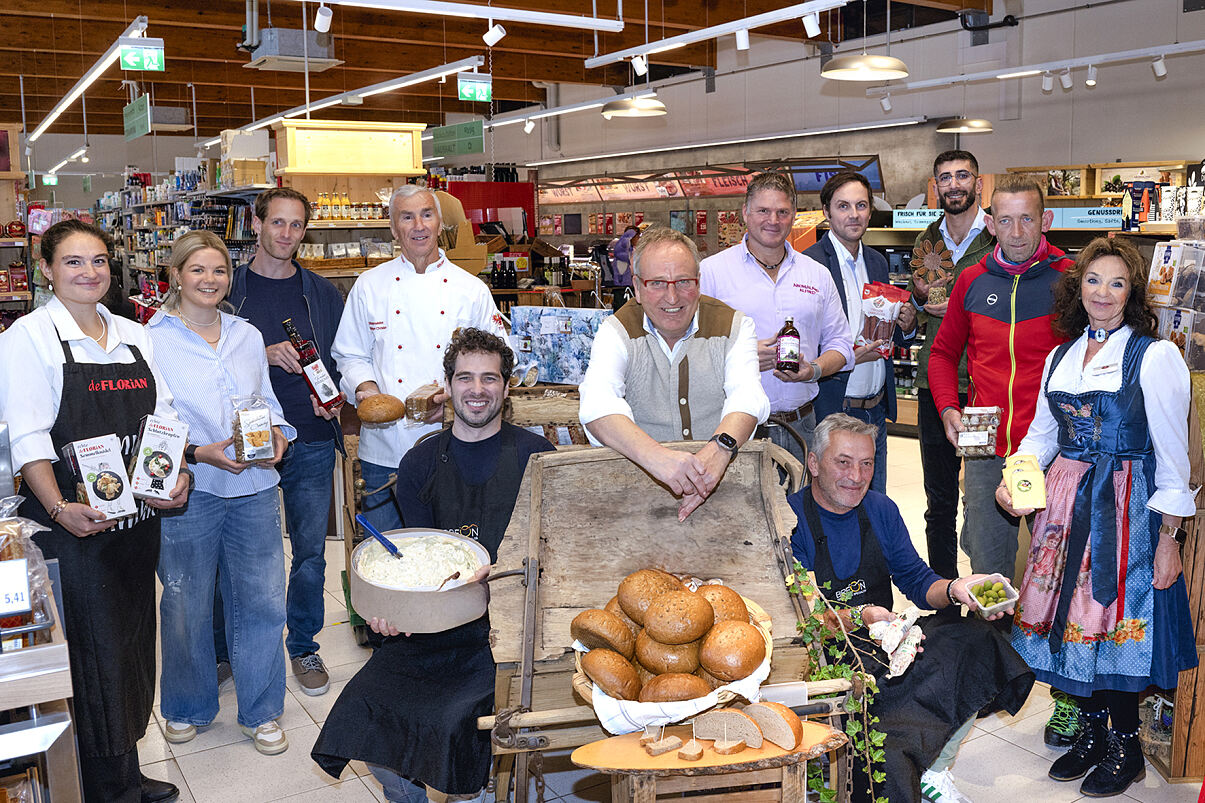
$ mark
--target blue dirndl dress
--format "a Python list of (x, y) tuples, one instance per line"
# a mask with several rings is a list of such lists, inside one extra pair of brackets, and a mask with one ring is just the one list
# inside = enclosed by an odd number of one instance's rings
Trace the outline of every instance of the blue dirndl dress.
[(1045, 381), (1048, 402), (1058, 426), (1059, 453), (1046, 474), (1048, 507), (1037, 515), (1012, 633), (1012, 644), (1041, 681), (1074, 695), (1087, 696), (1098, 690), (1141, 691), (1152, 685), (1174, 689), (1180, 671), (1196, 666), (1197, 660), (1183, 574), (1167, 590), (1152, 587), (1154, 554), (1162, 515), (1145, 507), (1154, 490), (1155, 458), (1139, 379), (1143, 355), (1154, 340), (1133, 333), (1125, 347), (1120, 388), (1116, 392), (1093, 391), (1076, 394), (1049, 390), (1050, 377), (1075, 341), (1058, 347)]

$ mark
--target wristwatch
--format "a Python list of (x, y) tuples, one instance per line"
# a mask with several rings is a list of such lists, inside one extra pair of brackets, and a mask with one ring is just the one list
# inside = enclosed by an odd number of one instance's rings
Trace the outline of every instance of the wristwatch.
[(722, 448), (729, 452), (729, 462), (734, 459), (739, 449), (737, 441), (730, 435), (723, 432), (719, 432), (712, 436), (711, 441), (715, 442)]
[(184, 451), (184, 456), (186, 463), (193, 464), (197, 463), (196, 453), (197, 447), (192, 444), (187, 444)]
[(1159, 529), (1160, 536), (1169, 535), (1181, 546), (1185, 543), (1186, 537), (1186, 531), (1179, 527), (1163, 524)]
[(809, 364), (812, 368), (813, 372), (808, 381), (811, 382), (817, 382), (823, 378), (822, 370), (817, 361), (810, 361)]

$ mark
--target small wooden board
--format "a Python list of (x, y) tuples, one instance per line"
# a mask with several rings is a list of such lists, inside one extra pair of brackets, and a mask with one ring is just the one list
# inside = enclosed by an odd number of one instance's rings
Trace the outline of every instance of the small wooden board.
[[(641, 731), (613, 737), (578, 747), (570, 756), (572, 762), (578, 766), (612, 774), (691, 775), (713, 775), (776, 768), (805, 761), (839, 748), (847, 742), (847, 735), (824, 724), (803, 721), (804, 735), (801, 746), (793, 751), (787, 751), (767, 741), (758, 749), (749, 748), (732, 755), (719, 755), (712, 748), (713, 741), (698, 739), (707, 747), (701, 760), (692, 762), (679, 759), (675, 750), (659, 756), (650, 756), (639, 742)], [(691, 737), (691, 726), (667, 726), (664, 736), (677, 735), (685, 744)]]

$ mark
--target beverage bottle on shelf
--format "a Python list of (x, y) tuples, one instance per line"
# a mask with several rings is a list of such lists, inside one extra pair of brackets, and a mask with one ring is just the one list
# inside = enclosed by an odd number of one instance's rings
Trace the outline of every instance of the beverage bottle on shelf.
[(329, 211), (329, 202), (325, 192), (319, 192), (318, 209), (318, 213), (315, 217), (319, 220), (324, 220), (328, 219)]
[(309, 203), (311, 208), (310, 213), (311, 219), (316, 220), (320, 219), (320, 202), (317, 200), (313, 200)]
[(346, 192), (340, 194), (340, 219), (347, 220), (351, 218), (350, 209), (350, 201)]
[(775, 366), (777, 370), (785, 371), (798, 372), (800, 368), (800, 335), (793, 322), (793, 317), (786, 317), (784, 324), (777, 335), (776, 354), (776, 362)]
[(329, 411), (343, 404), (344, 396), (337, 386), (323, 363), (313, 341), (302, 338), (291, 318), (283, 320), (283, 326), (290, 340), (298, 352), (304, 378), (311, 391), (323, 408)]
[(499, 269), (497, 261), (495, 260), (491, 263), (490, 280), (490, 286), (495, 289), (499, 288)]

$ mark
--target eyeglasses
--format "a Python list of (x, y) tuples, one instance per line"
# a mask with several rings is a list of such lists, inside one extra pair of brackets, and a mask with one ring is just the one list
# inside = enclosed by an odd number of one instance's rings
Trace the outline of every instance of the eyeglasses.
[(936, 177), (936, 181), (939, 186), (949, 186), (955, 179), (960, 183), (964, 183), (979, 176), (966, 170), (960, 170), (954, 173), (943, 173)]
[(672, 281), (659, 279), (647, 280), (639, 277), (635, 277), (640, 281), (646, 289), (654, 291), (665, 291), (671, 283), (679, 292), (687, 292), (698, 288), (699, 282), (699, 278), (683, 278)]

